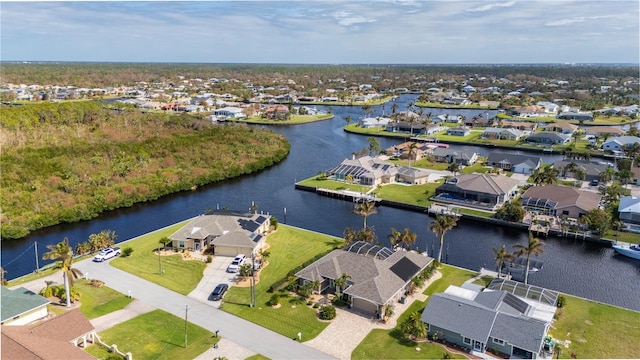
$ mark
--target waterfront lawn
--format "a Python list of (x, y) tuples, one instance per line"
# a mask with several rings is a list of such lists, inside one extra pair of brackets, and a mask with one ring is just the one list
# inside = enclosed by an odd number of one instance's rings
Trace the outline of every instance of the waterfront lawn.
[(433, 202), (427, 199), (435, 194), (435, 189), (444, 182), (441, 180), (437, 182), (418, 185), (411, 185), (389, 184), (383, 186), (377, 191), (380, 198), (393, 201), (426, 207), (430, 206)]
[[(399, 329), (400, 324), (414, 312), (423, 310), (429, 300), (429, 298), (424, 302), (415, 300), (407, 309), (404, 313), (400, 315), (396, 327), (390, 330), (382, 329), (374, 329), (367, 336), (354, 350), (351, 355), (351, 359), (369, 359), (373, 358), (386, 359), (441, 359), (447, 351), (441, 346), (437, 344), (427, 342), (418, 344), (406, 338)], [(427, 295), (443, 292), (450, 285), (455, 285), (459, 286), (466, 281), (474, 277), (476, 273), (466, 270), (454, 267), (443, 265), (439, 270), (443, 277), (433, 282), (423, 293)], [(448, 353), (454, 358), (465, 358), (464, 356)], [(415, 351), (416, 347), (420, 347), (420, 352)]]
[(250, 297), (250, 288), (233, 286), (229, 290), (223, 301), (223, 310), (291, 338), (295, 338), (298, 332), (303, 333), (303, 342), (316, 337), (329, 323), (318, 321), (316, 310), (309, 307), (302, 303), (297, 303), (297, 298), (288, 295), (288, 293), (278, 292), (285, 297), (280, 299), (281, 306), (276, 309), (266, 304), (273, 294), (266, 291), (276, 282), (287, 277), (287, 274), (306, 261), (310, 260), (320, 254), (326, 253), (343, 244), (342, 239), (280, 224), (277, 231), (269, 235), (267, 239), (270, 254), (267, 265), (261, 270), (259, 281), (256, 286), (257, 299), (255, 308), (249, 307)]
[(85, 279), (81, 280), (77, 280), (73, 285), (78, 288), (78, 290), (81, 296), (80, 301), (81, 305), (80, 310), (87, 318), (92, 319), (121, 309), (128, 305), (133, 299), (126, 296), (106, 286), (96, 287), (89, 285)]
[(185, 323), (183, 319), (161, 310), (154, 310), (117, 325), (98, 334), (106, 344), (116, 344), (121, 352), (131, 352), (134, 360), (157, 359), (194, 359), (208, 349), (219, 340), (209, 331), (191, 323), (187, 323), (188, 345), (185, 349)]
[(482, 174), (483, 173), (487, 173), (490, 169), (491, 171), (491, 167), (484, 166), (482, 162), (479, 161), (472, 165), (466, 166), (462, 169), (462, 174), (467, 174), (478, 173)]
[(465, 215), (469, 215), (481, 217), (486, 218), (492, 218), (495, 214), (495, 213), (479, 210), (468, 208), (463, 207), (459, 207), (460, 213)]
[(626, 242), (627, 243), (640, 244), (640, 234), (633, 233), (627, 232), (621, 232), (611, 229), (605, 233), (603, 238), (610, 239), (614, 241)]
[(407, 166), (411, 165), (411, 167), (421, 168), (433, 170), (446, 170), (449, 164), (442, 162), (437, 162), (430, 160), (428, 156), (416, 161), (412, 161), (409, 165), (409, 161), (405, 159), (399, 159), (395, 158), (393, 159), (389, 159), (388, 161), (400, 166)]
[(552, 324), (549, 334), (554, 338), (560, 340), (571, 340), (568, 349), (561, 345), (561, 358), (570, 358), (572, 352), (579, 358), (637, 358), (639, 354), (637, 341), (640, 337), (640, 313), (563, 294), (565, 301), (563, 308), (559, 309), (561, 313), (558, 319)]
[(324, 120), (327, 120), (333, 118), (333, 114), (323, 114), (321, 115), (295, 115), (291, 116), (288, 120), (278, 120), (268, 119), (262, 118), (258, 116), (249, 118), (245, 120), (236, 120), (239, 122), (244, 122), (252, 124), (273, 125), (287, 125), (302, 124)]
[(317, 176), (298, 182), (299, 185), (332, 190), (346, 190), (365, 193), (372, 189), (370, 186), (366, 186), (355, 184), (347, 184), (344, 182), (326, 179), (327, 180), (318, 180)]
[(159, 257), (162, 264), (163, 275), (159, 275), (159, 259), (155, 252), (159, 245), (159, 239), (170, 235), (188, 223), (189, 220), (149, 233), (120, 245), (120, 247), (130, 247), (134, 249), (133, 253), (129, 257), (123, 258), (121, 257), (111, 260), (110, 264), (115, 267), (174, 291), (184, 295), (189, 294), (198, 284), (202, 277), (206, 265), (203, 261), (193, 260), (183, 260), (180, 254)]

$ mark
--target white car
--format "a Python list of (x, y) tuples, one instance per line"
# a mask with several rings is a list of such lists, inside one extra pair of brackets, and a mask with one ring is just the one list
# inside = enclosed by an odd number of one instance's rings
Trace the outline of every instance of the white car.
[(231, 264), (227, 267), (227, 272), (234, 273), (238, 272), (240, 267), (244, 262), (246, 260), (246, 256), (243, 254), (238, 254), (233, 260)]
[(116, 248), (107, 248), (102, 250), (94, 257), (93, 261), (100, 262), (110, 259), (119, 255), (120, 255), (121, 251), (122, 250), (118, 247), (114, 247)]

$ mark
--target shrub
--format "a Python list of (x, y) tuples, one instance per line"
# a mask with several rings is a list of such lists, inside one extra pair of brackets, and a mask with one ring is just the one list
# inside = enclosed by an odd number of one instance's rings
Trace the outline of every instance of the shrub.
[(313, 302), (309, 300), (308, 302), (307, 300), (307, 305), (310, 306), (314, 303)]
[(319, 308), (320, 304), (319, 306), (319, 303), (314, 303), (312, 307), (315, 309)]
[(53, 296), (54, 288), (49, 286), (48, 286), (39, 291), (39, 295), (40, 295), (46, 298), (51, 297)]
[(272, 216), (270, 222), (271, 228), (272, 226), (274, 230), (277, 230), (278, 226), (278, 219), (276, 217)]
[(212, 263), (212, 256), (208, 255), (206, 259), (206, 263)]
[(564, 305), (566, 300), (564, 296), (562, 295), (561, 294), (558, 298), (557, 302), (557, 306), (558, 308), (562, 308)]
[(326, 320), (331, 320), (335, 318), (336, 316), (336, 310), (334, 306), (328, 305), (329, 306), (324, 306), (320, 311), (319, 315), (321, 319)]
[(129, 257), (132, 253), (134, 250), (134, 249), (130, 247), (127, 247), (123, 249), (121, 257)]
[(267, 305), (271, 306), (275, 306), (279, 304), (279, 300), (280, 296), (278, 293), (274, 293), (271, 297), (267, 303)]
[(88, 282), (89, 287), (90, 286), (101, 288), (100, 287), (104, 286), (104, 281), (96, 279), (93, 279)]

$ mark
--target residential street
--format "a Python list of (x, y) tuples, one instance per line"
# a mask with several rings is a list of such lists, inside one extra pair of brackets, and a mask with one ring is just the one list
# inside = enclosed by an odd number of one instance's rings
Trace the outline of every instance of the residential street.
[(288, 338), (269, 330), (227, 313), (205, 303), (174, 292), (115, 268), (108, 263), (95, 263), (90, 260), (78, 262), (75, 266), (90, 277), (103, 280), (106, 285), (124, 294), (131, 292), (131, 296), (144, 303), (163, 310), (182, 318), (185, 316), (185, 306), (188, 306), (188, 320), (212, 332), (219, 330), (220, 336), (248, 349), (273, 359), (325, 359), (332, 358), (332, 356)]

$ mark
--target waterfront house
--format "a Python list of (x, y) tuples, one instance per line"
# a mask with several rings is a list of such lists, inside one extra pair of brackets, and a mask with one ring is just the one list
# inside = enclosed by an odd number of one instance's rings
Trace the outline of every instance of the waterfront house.
[(277, 105), (279, 106), (274, 106), (268, 107), (264, 110), (263, 115), (264, 117), (268, 119), (281, 120), (286, 120), (289, 115), (289, 110), (287, 106), (281, 105)]
[[(391, 147), (386, 150), (387, 155), (397, 157), (401, 159), (419, 160), (431, 153), (434, 148), (425, 143), (409, 141)], [(412, 144), (415, 144), (415, 148), (411, 149)]]
[(241, 108), (237, 107), (233, 107), (229, 106), (230, 107), (226, 107), (214, 110), (214, 115), (219, 119), (238, 119), (246, 117), (246, 116)]
[(552, 123), (548, 124), (545, 128), (546, 131), (559, 132), (563, 134), (566, 134), (571, 135), (579, 129), (579, 126), (565, 122), (560, 122), (556, 123)]
[(387, 128), (387, 127), (391, 121), (393, 120), (387, 117), (367, 117), (369, 118), (364, 118), (359, 121), (359, 126), (365, 128), (378, 128), (383, 129)]
[(378, 158), (369, 156), (363, 156), (358, 158), (346, 159), (340, 164), (326, 171), (327, 176), (337, 181), (345, 181), (350, 176), (353, 183), (369, 186), (376, 186), (381, 184), (396, 183), (422, 184), (427, 182), (434, 181), (438, 179), (437, 175), (424, 169), (415, 169), (396, 165)]
[(636, 143), (640, 144), (640, 138), (635, 136), (620, 136), (618, 137), (611, 138), (602, 144), (602, 149), (606, 151), (606, 150), (615, 151), (623, 151), (632, 147)]
[(624, 223), (624, 230), (636, 233), (640, 233), (640, 198), (632, 196), (621, 197), (618, 209), (619, 215), (619, 219)]
[(219, 211), (210, 215), (201, 215), (194, 218), (186, 225), (168, 237), (172, 240), (171, 246), (175, 249), (181, 249), (199, 251), (211, 246), (215, 255), (234, 257), (239, 254), (258, 254), (265, 244), (265, 238), (270, 226), (270, 216), (265, 214), (232, 212), (228, 211)]
[(478, 154), (473, 151), (463, 151), (439, 147), (437, 147), (432, 150), (432, 155), (435, 161), (439, 162), (454, 163), (454, 162), (465, 166), (474, 164), (478, 159)]
[(45, 321), (39, 322), (33, 325), (11, 326), (2, 326), (1, 355), (2, 359), (41, 359), (45, 360), (64, 359), (82, 360), (95, 358), (82, 349), (91, 344), (97, 344), (97, 335), (94, 328), (86, 317), (78, 309), (74, 309)]
[(447, 135), (454, 136), (462, 136), (462, 137), (470, 135), (471, 131), (468, 127), (461, 126), (463, 127), (456, 127), (448, 128), (446, 132)]
[(600, 180), (600, 174), (606, 170), (610, 165), (606, 163), (585, 161), (586, 160), (560, 160), (553, 163), (553, 168), (558, 170), (564, 177), (570, 177), (577, 178), (575, 173), (569, 170), (564, 172), (566, 166), (572, 163), (584, 172), (585, 178), (580, 180), (590, 181), (595, 180)]
[(558, 294), (549, 290), (504, 279), (496, 279), (483, 291), (450, 285), (443, 293), (433, 294), (423, 310), (421, 320), (426, 324), (428, 336), (460, 346), (471, 352), (484, 353), (487, 349), (503, 354), (508, 358), (535, 359), (541, 357), (548, 358), (550, 352), (545, 352), (544, 342), (551, 325), (556, 309)]
[(598, 137), (607, 136), (621, 136), (627, 133), (623, 130), (618, 128), (607, 126), (591, 126), (586, 129), (586, 135), (590, 135)]
[(591, 113), (569, 112), (565, 112), (567, 113), (562, 113), (557, 115), (556, 118), (562, 120), (570, 120), (589, 121), (593, 121), (593, 114)]
[(500, 124), (501, 124), (502, 127), (507, 128), (512, 128), (517, 129), (521, 131), (527, 131), (532, 132), (536, 130), (537, 126), (537, 124), (533, 122), (525, 121), (517, 121), (501, 120)]
[(425, 134), (425, 127), (423, 124), (416, 122), (412, 123), (407, 121), (393, 121), (388, 123), (386, 127), (386, 131), (393, 132), (400, 132), (412, 134)]
[(503, 128), (492, 127), (486, 128), (483, 132), (482, 137), (488, 139), (512, 140), (519, 140), (523, 135), (521, 131), (517, 129), (513, 128)]
[(503, 175), (475, 174), (463, 174), (445, 181), (445, 183), (436, 188), (435, 196), (432, 199), (442, 202), (486, 209), (493, 210), (500, 206), (504, 203), (509, 201), (517, 195), (517, 190), (519, 181)]
[(48, 314), (47, 306), (51, 301), (23, 287), (12, 290), (2, 286), (0, 295), (1, 311), (1, 322), (3, 329), (7, 326), (11, 326), (24, 325), (45, 318)]
[(569, 135), (556, 132), (539, 132), (528, 136), (526, 139), (526, 142), (535, 143), (543, 145), (564, 145), (570, 142), (571, 136)]
[(533, 186), (526, 190), (520, 199), (522, 205), (526, 210), (545, 215), (560, 217), (565, 217), (576, 220), (590, 211), (597, 208), (602, 198), (600, 194), (594, 192), (575, 189), (576, 188), (560, 185), (547, 185), (543, 186)]
[(462, 117), (459, 115), (455, 115), (444, 114), (436, 116), (433, 120), (433, 123), (437, 124), (441, 123), (458, 124), (462, 122)]
[(522, 155), (497, 152), (493, 152), (488, 155), (487, 161), (487, 165), (515, 173), (530, 174), (541, 166), (542, 162), (541, 158), (536, 156)]
[(479, 116), (475, 116), (470, 119), (465, 119), (465, 124), (463, 125), (470, 127), (490, 127), (495, 125), (495, 118), (491, 118)]
[(336, 287), (335, 280), (346, 274), (350, 277), (347, 282), (346, 288), (342, 291), (351, 309), (368, 317), (375, 317), (379, 314), (383, 314), (386, 304), (392, 305), (405, 296), (412, 279), (428, 266), (434, 259), (411, 251), (400, 250), (395, 252), (388, 248), (359, 241), (351, 244), (342, 249), (336, 249), (295, 274), (303, 285), (317, 280), (320, 285), (316, 291), (334, 291)]

